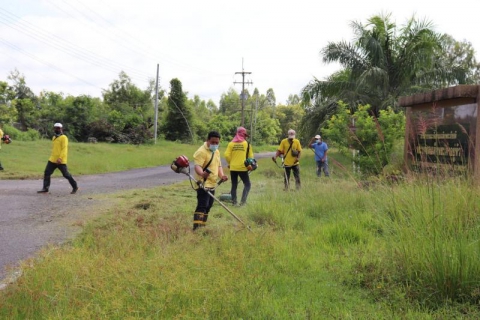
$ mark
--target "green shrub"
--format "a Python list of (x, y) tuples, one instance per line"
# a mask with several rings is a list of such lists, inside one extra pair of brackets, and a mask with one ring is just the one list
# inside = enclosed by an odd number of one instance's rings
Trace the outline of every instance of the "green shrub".
[(8, 134), (14, 142), (15, 140), (22, 141), (35, 141), (40, 139), (40, 134), (37, 130), (31, 129), (26, 130), (28, 131), (23, 131), (19, 130), (12, 126), (8, 125), (4, 125), (3, 128), (4, 134)]

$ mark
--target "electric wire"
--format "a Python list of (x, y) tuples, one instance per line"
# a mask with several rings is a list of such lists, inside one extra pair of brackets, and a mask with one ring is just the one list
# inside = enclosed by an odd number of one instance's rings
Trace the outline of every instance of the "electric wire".
[(28, 52), (9, 42), (1, 38), (0, 37), (0, 41), (9, 47), (41, 63), (47, 65), (47, 66), (67, 75), (72, 77), (90, 86), (101, 89), (97, 86), (85, 80), (65, 71), (58, 67), (48, 62), (44, 61), (43, 60)]
[(147, 73), (136, 70), (130, 67), (126, 67), (111, 60), (100, 56), (88, 50), (81, 48), (67, 40), (49, 33), (36, 26), (25, 21), (21, 18), (1, 8), (0, 9), (0, 22), (10, 28), (20, 32), (34, 39), (81, 60), (100, 67), (108, 71), (118, 73), (119, 70), (126, 70), (130, 73), (132, 72), (136, 75), (147, 79), (151, 76)]
[[(127, 67), (100, 56), (93, 52), (79, 47), (75, 44), (62, 38), (52, 34), (28, 22), (14, 14), (0, 7), (0, 23), (10, 28), (26, 35), (33, 39), (63, 52), (90, 64), (100, 67), (105, 70), (118, 74), (118, 68), (131, 74), (133, 69), (134, 74), (131, 78), (141, 77), (143, 81), (153, 79), (149, 74), (137, 70), (131, 67)], [(23, 50), (9, 42), (8, 46), (37, 61), (48, 66), (52, 67), (52, 64), (38, 57), (30, 52)], [(78, 1), (81, 5), (111, 26), (115, 31), (118, 29), (114, 25), (80, 1)], [(63, 1), (77, 12), (96, 25), (98, 30), (99, 24), (93, 19), (76, 8)], [(84, 20), (79, 20), (73, 15), (48, 0), (45, 0), (70, 17), (85, 24)], [(89, 82), (71, 74), (55, 66), (54, 68), (91, 86), (97, 87)], [(192, 67), (170, 59), (170, 63), (182, 66), (188, 66), (190, 71)], [(122, 31), (122, 35), (126, 35), (130, 38), (140, 42), (140, 41), (129, 34), (128, 32)], [(132, 50), (145, 56), (151, 53), (148, 51), (140, 51)], [(202, 95), (197, 95), (205, 100), (212, 100)], [(133, 46), (128, 47), (121, 45), (131, 50)], [(206, 78), (209, 76), (205, 75), (201, 78)], [(2, 42), (6, 45), (6, 39)], [(198, 68), (195, 69), (205, 72)], [(92, 25), (87, 24), (90, 28)], [(121, 37), (122, 40), (126, 37)]]
[[(193, 69), (197, 71), (201, 74), (206, 73), (212, 75), (223, 76), (230, 75), (226, 73), (217, 73), (184, 63), (185, 62), (180, 62), (163, 53), (160, 52), (152, 48), (147, 44), (146, 44), (136, 37), (132, 36), (128, 31), (119, 28), (106, 19), (95, 11), (84, 4), (79, 0), (75, 0), (84, 6), (84, 7), (114, 28), (121, 30), (121, 39), (124, 39), (124, 35), (128, 36), (131, 39), (148, 49), (141, 53), (145, 55), (148, 54), (148, 56), (156, 60), (158, 54), (164, 58), (159, 61), (165, 60), (169, 62), (170, 64), (178, 66), (190, 71)], [(113, 9), (107, 4), (102, 1), (98, 1), (109, 7), (113, 11), (117, 11)], [(152, 50), (154, 51), (153, 53), (149, 52)]]

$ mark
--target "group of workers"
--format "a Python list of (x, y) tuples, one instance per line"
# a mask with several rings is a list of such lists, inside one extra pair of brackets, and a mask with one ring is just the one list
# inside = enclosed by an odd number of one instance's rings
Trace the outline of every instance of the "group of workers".
[[(193, 230), (205, 225), (208, 219), (208, 215), (215, 199), (209, 195), (214, 194), (218, 181), (228, 181), (228, 176), (224, 173), (218, 149), (221, 137), (217, 131), (212, 131), (208, 133), (207, 139), (203, 144), (194, 154), (194, 168), (197, 181), (203, 181), (202, 188), (197, 188), (197, 204), (194, 214)], [(245, 205), (251, 188), (249, 174), (252, 169), (248, 164), (248, 159), (254, 158), (253, 148), (247, 140), (248, 136), (247, 131), (244, 127), (238, 127), (235, 137), (228, 144), (224, 154), (230, 173), (232, 183), (230, 192), (232, 204), (241, 206)], [(296, 190), (301, 188), (299, 160), (302, 152), (301, 142), (296, 138), (296, 131), (291, 128), (288, 132), (288, 137), (282, 140), (273, 158), (276, 163), (278, 157), (282, 157), (282, 167), (285, 171), (284, 180), (285, 190), (289, 189), (290, 176), (292, 171), (295, 179)], [(317, 176), (320, 177), (322, 171), (327, 178), (329, 176), (327, 156), (328, 147), (318, 134), (310, 140), (308, 146), (315, 152), (316, 170)], [(240, 178), (244, 186), (240, 202), (237, 199), (237, 189)]]

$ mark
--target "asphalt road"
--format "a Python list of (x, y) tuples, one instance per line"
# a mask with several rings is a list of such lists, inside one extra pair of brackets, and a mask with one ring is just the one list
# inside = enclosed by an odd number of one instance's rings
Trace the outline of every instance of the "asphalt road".
[[(158, 166), (160, 167), (138, 169), (120, 172), (96, 175), (76, 176), (72, 173), (80, 188), (78, 194), (70, 195), (71, 188), (67, 180), (56, 172), (52, 178), (49, 194), (37, 194), (36, 191), (42, 188), (42, 180), (0, 180), (0, 281), (10, 277), (21, 261), (34, 256), (37, 251), (48, 244), (59, 244), (72, 237), (81, 229), (81, 222), (87, 217), (93, 206), (109, 206), (108, 200), (94, 200), (91, 195), (112, 193), (123, 190), (157, 187), (182, 181), (188, 179), (187, 175), (174, 173), (169, 166)], [(272, 157), (273, 153), (255, 154), (256, 158)]]

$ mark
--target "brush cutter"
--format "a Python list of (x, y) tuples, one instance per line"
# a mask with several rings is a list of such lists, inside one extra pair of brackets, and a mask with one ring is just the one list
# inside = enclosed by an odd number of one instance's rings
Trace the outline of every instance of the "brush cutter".
[(272, 161), (280, 168), (283, 169), (284, 175), (286, 186), (287, 189), (289, 189), (289, 182), (287, 174), (285, 167), (283, 154), (280, 155), (280, 156), (282, 163), (282, 164), (280, 167), (278, 164), (275, 157), (272, 157)]
[(252, 231), (249, 225), (247, 225), (236, 215), (224, 204), (216, 197), (211, 193), (223, 182), (221, 179), (213, 189), (206, 189), (202, 181), (200, 180), (197, 181), (190, 173), (190, 168), (188, 158), (183, 155), (178, 157), (172, 162), (171, 167), (172, 170), (177, 173), (181, 173), (186, 175), (190, 178), (190, 182), (193, 188), (192, 180), (201, 188), (208, 193), (210, 197), (211, 197), (216, 201), (233, 217), (239, 222), (245, 226), (249, 231)]

